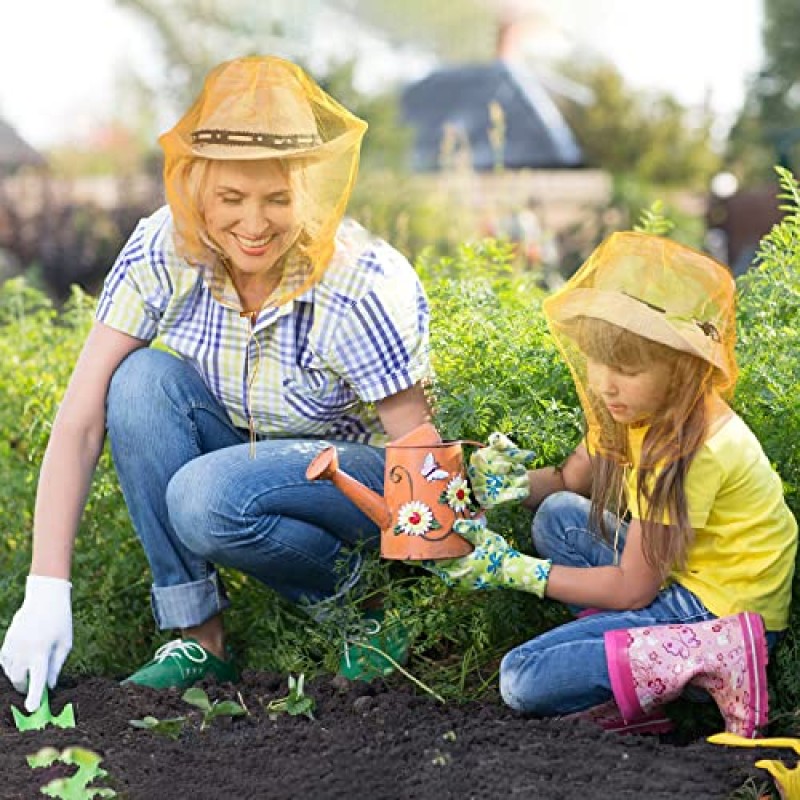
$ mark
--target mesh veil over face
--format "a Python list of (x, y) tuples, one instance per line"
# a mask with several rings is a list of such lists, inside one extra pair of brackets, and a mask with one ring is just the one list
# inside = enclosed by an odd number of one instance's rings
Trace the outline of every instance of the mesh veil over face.
[(642, 233), (624, 232), (613, 234), (600, 245), (566, 285), (543, 303), (547, 322), (572, 373), (587, 422), (590, 449), (620, 464), (630, 463), (627, 428), (615, 421), (589, 380), (587, 365), (589, 360), (614, 368), (643, 369), (657, 361), (668, 365), (671, 378), (665, 406), (648, 424), (659, 429), (663, 443), (646, 451), (662, 466), (680, 458), (697, 444), (681, 436), (689, 417), (710, 421), (709, 413), (698, 416), (697, 405), (732, 390), (737, 376), (735, 357), (735, 284), (728, 269), (705, 254), (665, 238)]
[(175, 222), (176, 247), (189, 263), (214, 269), (223, 263), (222, 253), (207, 236), (202, 204), (208, 167), (213, 160), (238, 160), (278, 159), (286, 166), (297, 210), (298, 236), (286, 258), (291, 262), (294, 274), (303, 273), (304, 280), (279, 301), (283, 302), (302, 293), (319, 281), (333, 255), (335, 234), (345, 211), (357, 174), (361, 141), (368, 126), (329, 96), (297, 66), (280, 58), (253, 56), (222, 63), (209, 74), (200, 95), (181, 120), (159, 139), (165, 155), (164, 176), (167, 199)]

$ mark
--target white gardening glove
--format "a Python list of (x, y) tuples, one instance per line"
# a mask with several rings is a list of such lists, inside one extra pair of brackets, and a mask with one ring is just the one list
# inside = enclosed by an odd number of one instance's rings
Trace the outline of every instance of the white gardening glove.
[(0, 664), (16, 690), (27, 695), (24, 705), (28, 712), (33, 712), (39, 707), (46, 682), (51, 689), (55, 687), (59, 673), (72, 647), (71, 583), (65, 579), (28, 575), (24, 602), (15, 614), (6, 635), (0, 654)]

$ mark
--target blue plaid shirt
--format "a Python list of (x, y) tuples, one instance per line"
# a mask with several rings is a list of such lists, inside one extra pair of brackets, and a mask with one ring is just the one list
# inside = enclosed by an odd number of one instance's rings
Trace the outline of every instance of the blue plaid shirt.
[[(115, 329), (147, 341), (157, 340), (193, 365), (238, 428), (251, 426), (261, 436), (317, 437), (383, 444), (387, 440), (372, 403), (407, 389), (429, 375), (428, 303), (418, 278), (408, 261), (385, 242), (374, 239), (353, 220), (345, 220), (338, 231), (334, 256), (320, 283), (297, 298), (277, 307), (265, 307), (253, 321), (241, 315), (241, 303), (227, 273), (189, 266), (175, 251), (170, 211), (166, 206), (140, 222), (106, 278), (96, 314), (98, 320)], [(303, 282), (303, 274), (290, 272), (283, 275), (280, 293)]]

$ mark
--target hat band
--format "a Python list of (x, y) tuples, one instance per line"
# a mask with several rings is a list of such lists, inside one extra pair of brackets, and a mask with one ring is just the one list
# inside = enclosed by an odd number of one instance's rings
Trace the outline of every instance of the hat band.
[(699, 320), (694, 317), (686, 317), (668, 312), (665, 308), (660, 307), (626, 292), (621, 293), (645, 305), (651, 309), (664, 315), (667, 319), (672, 321), (681, 320), (694, 324), (702, 331), (704, 335), (710, 338), (717, 343), (721, 342), (720, 334), (716, 326), (712, 322)]
[(278, 150), (292, 150), (307, 147), (315, 147), (323, 144), (318, 134), (288, 134), (284, 135), (215, 129), (201, 129), (193, 132), (191, 136), (193, 145), (223, 145), (247, 147), (267, 147)]

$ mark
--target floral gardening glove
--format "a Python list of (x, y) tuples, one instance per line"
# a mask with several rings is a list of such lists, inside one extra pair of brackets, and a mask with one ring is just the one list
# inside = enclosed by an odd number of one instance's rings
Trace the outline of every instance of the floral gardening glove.
[(496, 432), (489, 435), (488, 446), (475, 451), (471, 456), (467, 472), (475, 497), (483, 508), (491, 508), (503, 503), (525, 499), (529, 494), (529, 483), (525, 463), (534, 457), (534, 451), (520, 449), (504, 434)]
[(534, 594), (543, 598), (552, 562), (522, 554), (508, 544), (504, 537), (487, 529), (482, 522), (473, 520), (457, 520), (452, 529), (475, 546), (473, 552), (460, 558), (411, 562), (426, 569), (439, 577), (449, 586), (463, 591), (511, 588)]

